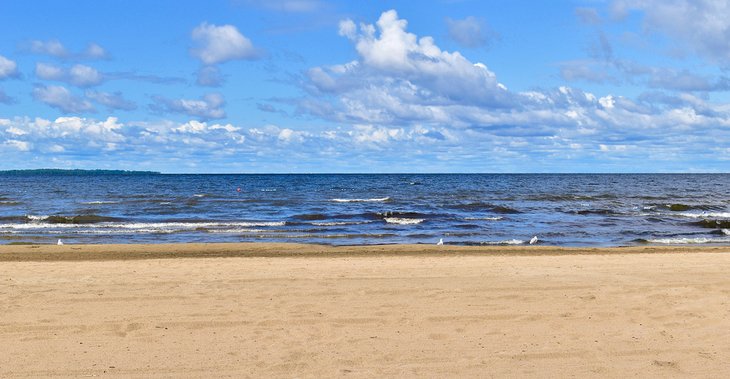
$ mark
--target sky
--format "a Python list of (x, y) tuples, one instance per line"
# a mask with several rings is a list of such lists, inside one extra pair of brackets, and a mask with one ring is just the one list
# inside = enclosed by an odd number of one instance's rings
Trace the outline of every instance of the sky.
[(548, 1), (508, 0), (354, 1), (314, 0), (104, 1), (0, 1), (0, 170), (46, 168), (151, 170), (172, 173), (270, 173), (487, 172), (729, 172), (730, 154), (730, 2), (703, 0), (581, 0)]

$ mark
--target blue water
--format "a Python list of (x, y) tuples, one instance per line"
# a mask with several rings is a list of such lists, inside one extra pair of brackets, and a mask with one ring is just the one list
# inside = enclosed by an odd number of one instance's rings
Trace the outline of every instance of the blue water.
[(646, 244), (730, 244), (730, 174), (646, 174), (642, 175), (582, 174), (482, 174), (424, 175), (418, 174), (338, 175), (116, 175), (0, 174), (0, 243), (55, 243), (59, 238), (69, 243), (262, 242), (296, 242), (341, 245), (364, 244), (417, 243), (433, 244), (442, 238), (446, 244), (478, 245), (497, 244), (524, 244), (537, 235), (539, 244), (569, 246), (612, 246)]

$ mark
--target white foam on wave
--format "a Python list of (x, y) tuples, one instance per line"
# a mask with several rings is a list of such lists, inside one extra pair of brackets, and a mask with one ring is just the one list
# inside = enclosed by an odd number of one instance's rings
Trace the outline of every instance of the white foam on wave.
[(479, 220), (496, 221), (501, 220), (504, 218), (500, 216), (495, 216), (493, 217), (465, 217), (465, 220)]
[(721, 230), (725, 235), (729, 235), (730, 237), (730, 229), (721, 229)]
[(711, 218), (730, 219), (730, 212), (674, 212), (667, 215), (674, 215), (683, 217), (694, 218)]
[(699, 237), (695, 238), (670, 238), (650, 239), (646, 241), (650, 243), (665, 244), (698, 244), (721, 243), (725, 243), (730, 242), (730, 238), (714, 238)]
[(509, 240), (497, 241), (493, 241), (483, 242), (480, 244), (487, 245), (518, 245), (525, 244), (525, 240), (511, 239)]
[(48, 219), (49, 216), (47, 215), (26, 215), (26, 218), (32, 221), (42, 221)]
[(383, 219), (388, 223), (403, 225), (408, 225), (419, 224), (424, 221), (426, 220), (424, 219), (410, 218), (403, 218), (387, 217)]
[(275, 189), (265, 189), (267, 188), (259, 190), (262, 192), (275, 192), (278, 190), (274, 188)]
[(82, 202), (82, 204), (91, 205), (111, 204), (115, 204), (120, 203), (117, 201), (90, 201), (86, 202)]
[[(284, 221), (265, 221), (261, 222), (178, 222), (156, 223), (143, 223), (145, 222), (133, 223), (105, 222), (90, 224), (73, 224), (37, 222), (27, 223), (0, 224), (0, 230), (22, 230), (45, 229), (83, 229), (124, 230), (133, 231), (141, 233), (151, 230), (168, 230), (171, 232), (177, 231), (194, 230), (198, 228), (204, 228), (259, 227), (283, 226), (287, 223)], [(42, 221), (45, 218), (35, 218)]]
[(361, 199), (342, 199), (338, 198), (332, 199), (329, 201), (336, 202), (341, 202), (345, 203), (354, 202), (385, 202), (390, 200), (390, 197), (384, 197), (382, 198)]
[(372, 222), (373, 221), (340, 221), (336, 222), (312, 222), (312, 225), (319, 226), (336, 226), (353, 225), (357, 225), (364, 224)]
[(206, 196), (206, 194), (194, 194), (193, 197), (201, 198)]

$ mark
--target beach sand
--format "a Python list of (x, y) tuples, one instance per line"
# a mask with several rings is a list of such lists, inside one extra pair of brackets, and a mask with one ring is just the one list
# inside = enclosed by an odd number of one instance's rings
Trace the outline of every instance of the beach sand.
[(182, 244), (178, 245), (0, 246), (0, 377), (507, 377), (726, 377), (730, 372), (730, 247), (642, 247), (606, 249), (568, 249), (548, 247), (469, 247), (405, 245), (337, 248), (313, 245), (265, 244)]

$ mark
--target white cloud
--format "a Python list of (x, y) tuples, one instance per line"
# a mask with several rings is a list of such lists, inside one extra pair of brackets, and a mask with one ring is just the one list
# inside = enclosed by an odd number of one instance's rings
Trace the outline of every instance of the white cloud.
[(11, 78), (16, 77), (19, 75), (16, 62), (13, 61), (1, 55), (0, 56), (0, 80), (7, 78)]
[(65, 76), (65, 72), (63, 68), (51, 64), (41, 63), (36, 63), (35, 74), (39, 78), (47, 80), (62, 80)]
[(120, 92), (109, 93), (97, 91), (88, 90), (84, 93), (86, 98), (96, 102), (105, 106), (111, 110), (133, 110), (137, 108), (137, 105), (133, 102), (125, 99)]
[(449, 37), (461, 45), (468, 48), (486, 47), (490, 45), (494, 39), (499, 36), (487, 26), (485, 21), (477, 18), (473, 16), (469, 16), (464, 19), (456, 19), (446, 18)]
[(58, 40), (52, 39), (47, 41), (37, 40), (33, 40), (28, 43), (27, 48), (30, 52), (38, 54), (48, 55), (56, 58), (76, 60), (99, 59), (104, 59), (108, 58), (108, 55), (104, 48), (95, 43), (89, 43), (83, 51), (76, 53), (70, 51)]
[(101, 83), (103, 79), (102, 75), (95, 69), (91, 67), (77, 64), (71, 67), (68, 73), (69, 75), (69, 83), (70, 83), (79, 87), (87, 87), (97, 85)]
[(246, 59), (254, 59), (258, 58), (258, 53), (250, 40), (240, 33), (236, 27), (232, 25), (225, 25), (219, 26), (206, 23), (203, 23), (192, 30), (191, 37), (195, 45), (190, 51), (192, 55), (199, 59), (206, 65), (211, 65), (231, 60)]
[(87, 47), (83, 54), (84, 56), (95, 59), (104, 59), (108, 57), (106, 50), (97, 44), (96, 43), (92, 43), (87, 46)]
[(102, 83), (104, 79), (103, 75), (97, 70), (89, 66), (78, 64), (74, 65), (68, 69), (51, 64), (43, 63), (36, 63), (35, 75), (41, 79), (61, 81), (75, 86), (84, 88), (98, 85)]
[(11, 139), (4, 142), (4, 145), (22, 152), (26, 152), (29, 151), (32, 145), (26, 141), (15, 140)]
[(72, 94), (69, 90), (62, 86), (45, 86), (41, 85), (35, 87), (32, 92), (33, 98), (50, 106), (58, 109), (65, 113), (72, 113), (95, 112), (95, 109), (92, 104), (88, 101)]
[(42, 40), (34, 40), (30, 42), (30, 50), (35, 53), (48, 55), (60, 58), (68, 57), (69, 53), (60, 41), (56, 40), (40, 41)]
[[(658, 157), (669, 146), (678, 151), (687, 151), (697, 144), (684, 146), (687, 137), (713, 144), (723, 141), (730, 143), (730, 105), (711, 102), (696, 96), (644, 96), (636, 100), (609, 94), (597, 95), (568, 87), (520, 92), (509, 91), (484, 64), (470, 61), (459, 53), (442, 51), (430, 37), (419, 37), (406, 31), (407, 22), (398, 18), (394, 11), (383, 13), (376, 25), (360, 24), (345, 20), (340, 23), (339, 34), (351, 40), (358, 54), (357, 61), (308, 69), (305, 88), (309, 95), (299, 103), (299, 111), (342, 124), (354, 125), (349, 129), (322, 135), (323, 139), (342, 141), (347, 139), (357, 150), (402, 145), (413, 151), (418, 146), (442, 147), (453, 154), (457, 151), (479, 155), (487, 147), (502, 159), (526, 159), (530, 156), (542, 156), (593, 159), (603, 144), (610, 153), (653, 154)], [(643, 75), (658, 75), (656, 70), (641, 70), (626, 64), (626, 71), (632, 70)], [(690, 78), (675, 84), (687, 88), (695, 84)], [(609, 46), (598, 46), (609, 53), (602, 56), (612, 59)], [(709, 85), (720, 86), (725, 82), (708, 80)], [(677, 159), (675, 153), (665, 159)], [(621, 155), (612, 154), (611, 160)]]
[(155, 102), (152, 106), (153, 110), (164, 112), (178, 113), (200, 118), (201, 120), (226, 118), (225, 110), (222, 108), (225, 104), (225, 100), (221, 94), (215, 93), (211, 93), (204, 96), (199, 100), (189, 99), (169, 99), (158, 96), (153, 98)]
[[(387, 94), (397, 91), (400, 98), (428, 98), (434, 104), (477, 104), (497, 106), (505, 106), (511, 102), (509, 94), (497, 80), (495, 75), (483, 64), (470, 62), (458, 52), (442, 51), (430, 36), (419, 38), (415, 35), (406, 31), (407, 21), (399, 18), (395, 10), (383, 12), (376, 25), (364, 24), (353, 28), (354, 23), (348, 19), (340, 23), (340, 34), (352, 40), (360, 57), (358, 61), (336, 66), (312, 68), (308, 73), (310, 81), (316, 90), (324, 92), (347, 93), (356, 87), (374, 97), (379, 93)], [(373, 97), (372, 101), (387, 101), (387, 99), (378, 100)], [(346, 103), (350, 99), (343, 99)]]

